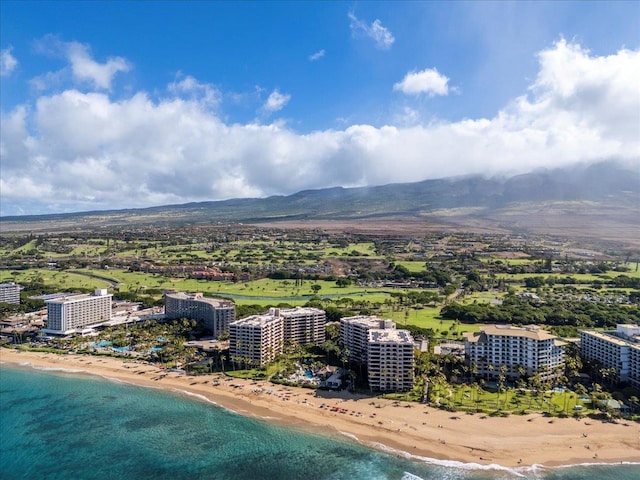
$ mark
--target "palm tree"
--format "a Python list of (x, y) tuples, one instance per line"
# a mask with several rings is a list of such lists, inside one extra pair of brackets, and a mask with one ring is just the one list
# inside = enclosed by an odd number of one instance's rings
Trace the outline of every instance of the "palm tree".
[[(496, 403), (496, 407), (498, 410), (499, 406), (499, 401), (500, 395), (504, 390), (505, 375), (501, 373), (501, 374), (498, 375), (498, 385)], [(505, 402), (506, 400), (506, 395), (505, 397)]]
[(220, 358), (220, 363), (222, 372), (224, 375), (224, 365), (227, 358), (225, 355), (220, 355), (219, 360)]

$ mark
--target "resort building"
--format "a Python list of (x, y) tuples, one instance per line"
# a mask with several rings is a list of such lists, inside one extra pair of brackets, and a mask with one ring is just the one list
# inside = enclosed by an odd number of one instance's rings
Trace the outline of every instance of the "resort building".
[(580, 332), (580, 353), (583, 360), (599, 362), (603, 368), (614, 369), (617, 382), (628, 382), (636, 387), (640, 387), (640, 326), (632, 325), (618, 324), (615, 331), (599, 331), (585, 330)]
[(311, 344), (316, 345), (321, 345), (325, 340), (325, 336), (326, 314), (324, 310), (314, 308), (302, 307), (297, 307), (289, 309), (271, 308), (268, 313), (283, 318), (284, 336), (284, 342), (290, 340), (298, 344), (303, 345)]
[(65, 334), (81, 332), (84, 328), (111, 320), (112, 308), (112, 295), (107, 293), (107, 289), (96, 289), (93, 294), (82, 294), (72, 295), (46, 300), (47, 310), (47, 315), (46, 328), (41, 331), (46, 333), (57, 334)]
[(20, 294), (21, 286), (13, 282), (7, 283), (0, 283), (0, 303), (20, 304)]
[(552, 380), (558, 376), (557, 367), (564, 366), (564, 347), (566, 343), (561, 341), (555, 336), (535, 325), (523, 327), (517, 327), (508, 325), (485, 326), (480, 332), (465, 332), (465, 355), (467, 362), (477, 370), (476, 375), (487, 378), (497, 378), (499, 374), (504, 374), (506, 378), (513, 380), (523, 375), (530, 376), (538, 373), (543, 381)]
[(408, 331), (391, 329), (369, 329), (368, 334), (368, 349), (367, 358), (368, 380), (370, 389), (374, 391), (407, 391), (412, 389), (414, 384), (414, 340)]
[(184, 318), (196, 320), (203, 323), (205, 329), (209, 330), (215, 339), (223, 333), (228, 331), (229, 324), (235, 320), (235, 305), (232, 301), (220, 299), (205, 297), (201, 293), (189, 294), (182, 292), (165, 292), (165, 315), (167, 319), (177, 319)]
[(229, 350), (230, 360), (236, 364), (256, 366), (262, 366), (271, 362), (283, 351), (284, 335), (283, 319), (279, 315), (269, 314), (254, 315), (234, 321), (229, 324), (229, 339), (230, 345)]
[(348, 352), (349, 360), (363, 363), (368, 361), (368, 352), (369, 330), (374, 329), (395, 329), (396, 325), (392, 320), (384, 319), (374, 316), (354, 316), (352, 317), (345, 317), (340, 320), (340, 338), (344, 347)]

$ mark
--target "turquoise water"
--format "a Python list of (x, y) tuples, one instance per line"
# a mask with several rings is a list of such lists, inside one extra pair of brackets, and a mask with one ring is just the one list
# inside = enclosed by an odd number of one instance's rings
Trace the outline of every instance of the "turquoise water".
[(492, 471), (460, 466), (436, 465), (400, 457), (370, 449), (345, 439), (299, 432), (235, 414), (212, 404), (183, 394), (143, 388), (83, 375), (3, 366), (0, 370), (0, 479), (271, 479), (451, 479), (479, 479), (540, 478), (558, 480), (597, 479), (628, 480), (640, 478), (640, 467), (632, 465), (590, 466), (517, 472), (512, 470)]

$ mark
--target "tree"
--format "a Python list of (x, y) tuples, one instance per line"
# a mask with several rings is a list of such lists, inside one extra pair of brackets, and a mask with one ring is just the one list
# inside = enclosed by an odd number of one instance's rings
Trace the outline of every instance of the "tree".
[(312, 286), (311, 284), (311, 288), (315, 295), (316, 294), (317, 296), (318, 291), (322, 288), (321, 285), (317, 284), (313, 284)]

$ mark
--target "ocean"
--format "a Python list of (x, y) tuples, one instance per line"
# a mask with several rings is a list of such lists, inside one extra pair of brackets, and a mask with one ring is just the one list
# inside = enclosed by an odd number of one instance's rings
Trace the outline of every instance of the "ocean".
[(178, 392), (170, 392), (140, 387), (73, 372), (47, 371), (0, 365), (0, 479), (110, 479), (247, 479), (326, 480), (389, 479), (464, 479), (485, 480), (520, 478), (563, 480), (640, 479), (640, 465), (586, 465), (549, 469), (540, 467), (531, 469), (489, 469), (475, 465), (414, 458), (365, 447), (348, 438), (308, 433), (271, 424), (266, 421), (244, 417), (199, 398)]

